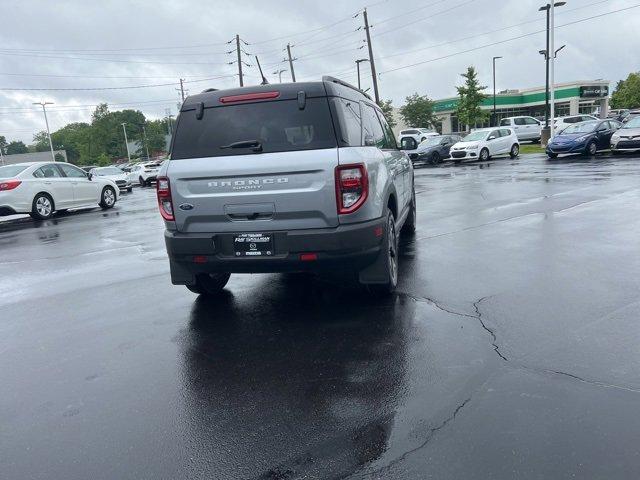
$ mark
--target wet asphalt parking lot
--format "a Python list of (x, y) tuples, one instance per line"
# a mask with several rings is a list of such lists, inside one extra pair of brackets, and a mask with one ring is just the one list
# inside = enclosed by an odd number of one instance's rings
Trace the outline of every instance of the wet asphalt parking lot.
[(388, 299), (377, 299), (300, 275), (235, 275), (218, 301), (199, 299), (183, 287), (171, 286), (153, 188), (137, 189), (111, 210), (64, 214), (46, 222), (22, 221), (0, 222), (0, 479), (424, 479), (635, 479), (640, 478), (640, 158), (633, 156), (561, 159), (549, 163), (544, 157), (524, 156), (517, 160), (499, 159), (488, 163), (416, 169), (419, 216), (417, 234), (403, 239), (399, 293)]

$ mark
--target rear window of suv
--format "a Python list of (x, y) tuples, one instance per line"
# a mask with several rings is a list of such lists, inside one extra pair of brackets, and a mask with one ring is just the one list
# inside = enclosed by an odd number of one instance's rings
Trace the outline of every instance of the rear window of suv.
[(281, 152), (331, 148), (338, 147), (327, 98), (322, 98), (308, 98), (304, 109), (299, 109), (297, 100), (284, 100), (232, 105), (205, 109), (202, 120), (197, 120), (195, 111), (181, 112), (173, 142), (171, 160), (181, 159), (255, 154), (251, 147), (235, 148), (220, 148), (236, 142), (247, 141), (259, 141), (262, 147), (261, 153)]

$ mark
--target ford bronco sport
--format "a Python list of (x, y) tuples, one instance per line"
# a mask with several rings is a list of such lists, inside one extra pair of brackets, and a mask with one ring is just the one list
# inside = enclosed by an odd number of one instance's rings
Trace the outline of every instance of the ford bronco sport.
[(186, 98), (179, 115), (169, 158), (159, 172), (157, 186), (159, 208), (166, 225), (165, 238), (170, 264), (172, 282), (199, 294), (214, 295), (225, 286), (231, 273), (292, 272), (300, 271), (353, 273), (359, 282), (373, 290), (388, 293), (395, 289), (398, 278), (398, 231), (413, 231), (416, 221), (413, 167), (408, 156), (398, 148), (392, 131), (378, 106), (362, 91), (335, 78), (324, 76), (321, 82), (264, 85), (225, 90), (210, 90)]

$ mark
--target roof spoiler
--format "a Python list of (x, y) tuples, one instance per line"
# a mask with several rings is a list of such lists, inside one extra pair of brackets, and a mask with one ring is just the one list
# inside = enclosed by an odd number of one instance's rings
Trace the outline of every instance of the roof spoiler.
[(372, 100), (372, 99), (367, 93), (360, 89), (344, 81), (334, 77), (325, 75), (325, 76), (321, 77), (323, 82), (328, 82), (335, 83), (354, 90), (358, 91), (370, 100)]

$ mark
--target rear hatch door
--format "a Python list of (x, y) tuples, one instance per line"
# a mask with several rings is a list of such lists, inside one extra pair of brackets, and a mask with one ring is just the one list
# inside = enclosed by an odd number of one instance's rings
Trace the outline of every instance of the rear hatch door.
[(197, 233), (254, 232), (334, 227), (338, 225), (333, 171), (338, 164), (337, 145), (327, 99), (323, 96), (305, 98), (302, 104), (296, 96), (289, 98), (279, 93), (272, 98), (255, 100), (243, 90), (244, 100), (223, 103), (223, 96), (211, 105), (185, 104), (177, 126), (167, 172), (170, 179), (176, 226), (179, 231)]

